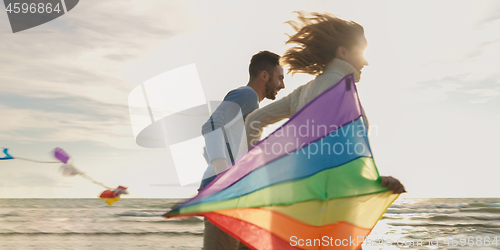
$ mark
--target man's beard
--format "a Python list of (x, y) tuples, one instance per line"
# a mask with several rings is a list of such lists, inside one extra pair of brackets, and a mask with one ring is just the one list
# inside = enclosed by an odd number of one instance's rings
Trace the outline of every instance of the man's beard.
[(273, 100), (276, 98), (276, 91), (275, 93), (276, 87), (273, 86), (271, 80), (273, 78), (270, 78), (265, 84), (265, 92), (266, 96), (264, 96), (268, 99)]

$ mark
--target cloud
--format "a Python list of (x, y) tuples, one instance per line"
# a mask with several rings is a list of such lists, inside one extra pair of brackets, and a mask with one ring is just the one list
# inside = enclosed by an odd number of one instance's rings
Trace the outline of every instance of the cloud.
[(437, 53), (431, 56), (429, 60), (422, 65), (422, 67), (435, 67), (436, 65), (451, 64), (458, 64), (469, 63), (477, 60), (481, 60), (482, 56), (496, 50), (500, 49), (500, 38), (493, 40), (489, 41), (485, 41), (474, 43), (470, 42), (461, 46), (451, 48)]
[(487, 101), (500, 96), (500, 74), (495, 73), (477, 78), (470, 73), (461, 73), (450, 76), (445, 76), (440, 78), (417, 82), (412, 89), (412, 95), (420, 96), (421, 95), (427, 95), (427, 100), (430, 96), (434, 96), (436, 98), (430, 98), (434, 101), (449, 99), (451, 93), (462, 93), (466, 94), (467, 98), (463, 100), (473, 103), (483, 103)]
[(0, 137), (4, 140), (35, 142), (61, 142), (88, 141), (100, 144), (106, 143), (109, 146), (120, 148), (133, 146), (135, 144), (132, 133), (128, 120), (128, 114), (123, 113), (121, 117), (103, 115), (100, 117), (91, 113), (76, 113), (50, 112), (42, 110), (30, 109), (17, 109), (0, 106), (0, 111), (3, 118), (0, 128)]
[(127, 147), (134, 143), (130, 126), (127, 102), (128, 95), (135, 85), (123, 77), (129, 65), (145, 56), (156, 47), (177, 35), (190, 30), (197, 25), (198, 18), (186, 14), (186, 4), (163, 1), (117, 1), (80, 2), (77, 7), (63, 17), (21, 33), (0, 33), (2, 44), (0, 48), (0, 67), (3, 71), (0, 75), (0, 114), (3, 119), (0, 128), (0, 137), (4, 140), (29, 141), (90, 141), (96, 143), (105, 143), (113, 147)]
[(32, 172), (28, 172), (21, 175), (17, 174), (12, 174), (7, 178), (3, 178), (3, 186), (6, 187), (54, 187), (71, 188), (74, 186), (68, 181), (60, 181), (56, 179), (52, 176), (42, 173), (39, 171)]
[[(131, 83), (119, 78), (120, 74), (129, 62), (140, 58), (158, 44), (172, 38), (177, 31), (175, 25), (167, 22), (153, 21), (149, 14), (168, 8), (167, 4), (159, 4), (156, 9), (146, 9), (141, 12), (126, 8), (128, 2), (106, 1), (107, 2), (82, 3), (73, 11), (63, 18), (54, 20), (46, 25), (40, 26), (25, 34), (2, 34), (2, 41), (0, 65), (4, 73), (0, 77), (3, 92), (23, 94), (22, 95), (51, 97), (55, 95), (78, 96), (93, 99), (95, 93), (85, 90), (91, 86), (107, 87), (126, 94)], [(181, 13), (172, 13), (171, 17), (175, 17)], [(113, 5), (114, 12), (108, 11)], [(107, 96), (115, 102), (116, 98)], [(50, 32), (42, 32), (47, 28)]]
[(462, 100), (472, 103), (484, 103), (496, 97), (500, 96), (499, 90), (500, 84), (500, 73), (498, 73), (498, 65), (496, 62), (500, 56), (500, 37), (498, 32), (482, 31), (475, 31), (456, 36), (457, 44), (450, 45), (450, 48), (436, 53), (429, 57), (426, 63), (412, 71), (408, 78), (413, 80), (413, 90), (421, 91), (417, 93), (412, 93), (409, 95), (421, 95), (416, 99), (424, 99), (423, 96), (434, 96), (426, 99), (436, 101), (449, 99), (450, 93), (454, 91), (469, 94), (466, 99)]
[(497, 1), (488, 1), (488, 4), (484, 5), (485, 10), (482, 13), (478, 19), (480, 19), (473, 24), (473, 28), (478, 29), (482, 29), (487, 27), (487, 26), (500, 19), (500, 3)]

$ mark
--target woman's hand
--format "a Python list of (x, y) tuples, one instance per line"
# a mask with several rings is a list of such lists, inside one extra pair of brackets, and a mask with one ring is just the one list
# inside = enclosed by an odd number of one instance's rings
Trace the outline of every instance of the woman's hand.
[(386, 187), (393, 190), (393, 194), (407, 193), (405, 192), (407, 192), (404, 187), (402, 183), (397, 179), (392, 177), (393, 176), (381, 176), (382, 180), (382, 186)]

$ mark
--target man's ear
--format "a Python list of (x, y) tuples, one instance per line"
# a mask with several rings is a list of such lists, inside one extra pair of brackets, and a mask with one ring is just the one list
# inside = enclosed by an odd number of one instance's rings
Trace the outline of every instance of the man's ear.
[(268, 81), (270, 76), (269, 77), (269, 73), (265, 70), (264, 70), (259, 73), (259, 77), (262, 81), (266, 82)]
[(338, 46), (336, 52), (336, 57), (340, 59), (345, 60), (345, 59), (347, 52), (347, 48), (343, 46)]

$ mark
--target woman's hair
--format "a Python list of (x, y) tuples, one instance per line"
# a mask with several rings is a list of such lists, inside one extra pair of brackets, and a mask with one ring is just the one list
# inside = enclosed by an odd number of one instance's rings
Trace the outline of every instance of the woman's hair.
[(318, 75), (323, 72), (327, 64), (335, 58), (337, 49), (340, 45), (349, 49), (355, 46), (360, 35), (364, 35), (364, 30), (362, 26), (355, 22), (342, 19), (331, 14), (297, 12), (299, 22), (293, 21), (287, 21), (297, 33), (289, 37), (285, 44), (295, 43), (296, 45), (285, 52), (281, 59), (282, 65), (289, 65), (288, 73), (305, 73), (313, 75)]

